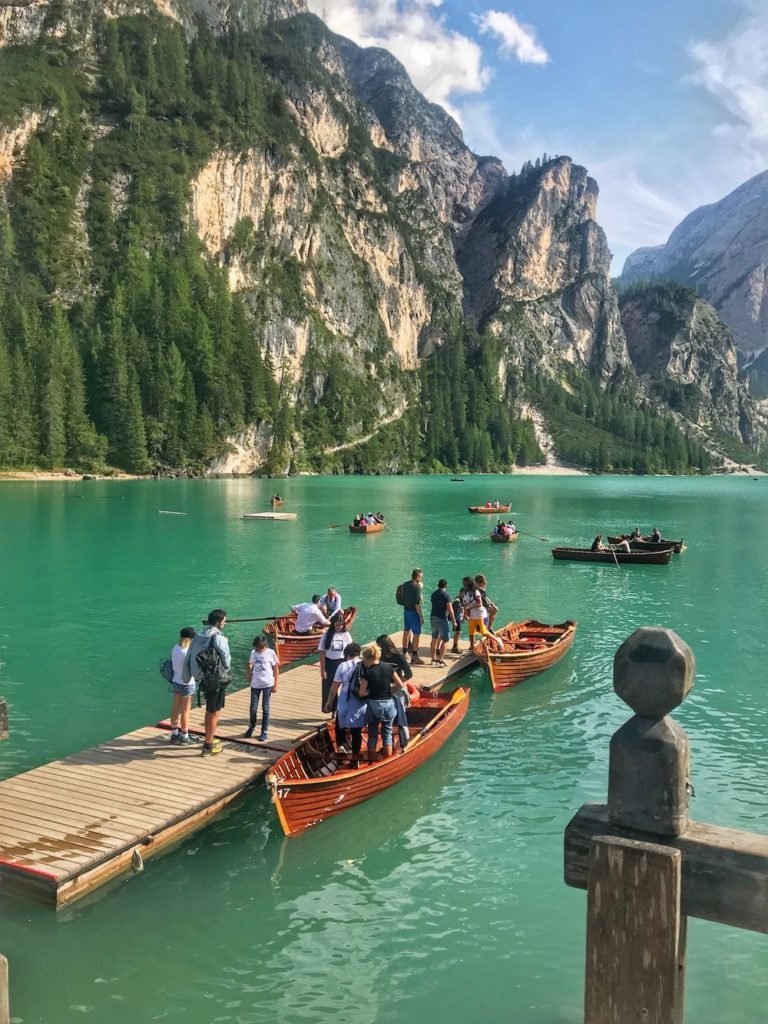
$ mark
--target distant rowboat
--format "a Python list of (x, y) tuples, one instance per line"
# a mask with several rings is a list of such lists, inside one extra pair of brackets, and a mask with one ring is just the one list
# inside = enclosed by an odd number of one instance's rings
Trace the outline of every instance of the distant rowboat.
[(475, 652), (478, 658), (486, 664), (494, 691), (507, 689), (534, 675), (541, 673), (555, 664), (565, 655), (572, 645), (577, 625), (572, 619), (557, 625), (544, 624), (534, 619), (517, 622), (513, 622), (495, 632), (496, 637), (504, 642), (504, 652), (498, 651), (492, 640), (475, 643)]
[(481, 506), (468, 506), (468, 512), (476, 514), (488, 514), (492, 515), (498, 513), (503, 513), (511, 511), (511, 504), (505, 504), (493, 507)]
[(385, 529), (385, 523), (377, 522), (372, 524), (368, 524), (364, 523), (359, 525), (349, 524), (348, 528), (351, 533), (365, 534), (381, 532)]
[(582, 561), (615, 564), (667, 565), (671, 561), (673, 552), (671, 547), (658, 551), (623, 551), (607, 550), (590, 551), (592, 549), (567, 547), (556, 547), (551, 550), (554, 560)]
[(501, 535), (493, 532), (490, 536), (491, 541), (495, 543), (499, 543), (503, 544), (516, 542), (519, 537), (519, 533), (516, 531), (506, 535)]
[(401, 780), (437, 752), (462, 722), (469, 706), (469, 690), (457, 689), (451, 694), (423, 695), (406, 711), (412, 738), (405, 751), (371, 763), (361, 761), (359, 767), (347, 756), (337, 753), (329, 725), (277, 760), (266, 776), (280, 823), (286, 836), (295, 835), (376, 795)]
[(674, 553), (679, 554), (684, 548), (683, 539), (677, 540), (671, 540), (663, 539), (657, 542), (653, 541), (648, 537), (634, 538), (630, 535), (607, 536), (608, 543), (613, 544), (618, 544), (626, 538), (630, 544), (630, 548), (634, 551), (657, 551), (672, 547)]

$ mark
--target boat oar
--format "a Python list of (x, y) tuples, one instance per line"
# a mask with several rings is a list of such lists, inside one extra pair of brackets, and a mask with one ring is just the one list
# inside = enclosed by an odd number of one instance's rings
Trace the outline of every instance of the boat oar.
[[(270, 621), (279, 617), (279, 615), (267, 615), (269, 616), (238, 618), (227, 618), (227, 623), (242, 623), (251, 622)], [(202, 620), (202, 625), (208, 625), (207, 620)]]
[(517, 532), (522, 535), (525, 535), (546, 543), (550, 543), (547, 539), (537, 535), (524, 531), (518, 530)]
[(619, 563), (617, 558), (615, 549), (611, 546), (611, 551), (613, 555), (616, 566), (616, 567), (620, 567), (620, 563)]

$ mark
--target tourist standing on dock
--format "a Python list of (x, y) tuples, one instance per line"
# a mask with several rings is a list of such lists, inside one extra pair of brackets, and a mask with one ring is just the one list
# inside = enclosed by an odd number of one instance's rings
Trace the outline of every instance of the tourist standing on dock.
[(466, 597), (472, 588), (472, 578), (466, 575), (462, 581), (462, 586), (452, 604), (454, 615), (455, 627), (453, 641), (452, 653), (456, 654), (460, 654), (459, 641), (461, 634), (462, 624), (466, 617)]
[(450, 596), (447, 590), (447, 580), (443, 579), (438, 581), (437, 588), (431, 595), (430, 625), (431, 629), (431, 659), (430, 664), (445, 667), (443, 657), (450, 634), (449, 623), (456, 629), (456, 621)]
[(302, 603), (292, 607), (292, 611), (296, 613), (297, 617), (294, 629), (296, 634), (305, 635), (311, 632), (315, 626), (319, 625), (327, 627), (330, 623), (323, 613), (320, 607), (320, 595), (314, 594), (311, 602)]
[(482, 637), (491, 637), (501, 651), (503, 651), (503, 642), (489, 631), (485, 621), (485, 609), (483, 601), (483, 595), (487, 582), (484, 575), (478, 574), (474, 580), (475, 587), (468, 595), (470, 599), (465, 605), (468, 612), (469, 637), (470, 651), (474, 653), (475, 636), (479, 634)]
[(411, 579), (403, 583), (400, 589), (404, 611), (404, 627), (402, 644), (403, 654), (411, 653), (411, 664), (423, 664), (422, 660), (419, 656), (419, 646), (423, 623), (422, 601), (423, 583), (423, 571), (419, 568), (414, 568), (411, 575)]
[[(187, 651), (183, 671), (183, 681), (188, 684), (198, 670), (197, 656), (210, 647), (217, 651), (223, 669), (231, 670), (231, 655), (228, 640), (221, 631), (226, 626), (227, 612), (221, 609), (214, 609), (208, 615), (206, 627), (193, 638)], [(199, 681), (206, 700), (205, 725), (205, 736), (201, 755), (212, 755), (220, 753), (222, 749), (221, 743), (215, 736), (220, 712), (225, 702), (225, 684), (217, 689), (204, 689), (200, 675), (196, 676)]]
[(366, 723), (367, 709), (367, 701), (360, 698), (357, 689), (359, 678), (358, 667), (361, 661), (361, 646), (356, 643), (349, 643), (345, 649), (343, 661), (338, 665), (324, 710), (328, 713), (332, 712), (333, 702), (337, 699), (336, 736), (337, 748), (342, 748), (349, 739), (352, 755), (358, 756), (361, 750), (363, 729)]
[(382, 754), (384, 758), (392, 757), (392, 727), (396, 717), (396, 707), (392, 691), (402, 689), (403, 685), (393, 666), (381, 661), (381, 650), (376, 643), (365, 645), (362, 650), (363, 666), (360, 676), (359, 697), (367, 699), (368, 707), (367, 715), (368, 735), (367, 751), (369, 761), (376, 761), (379, 733), (381, 729), (382, 745)]
[(270, 713), (270, 703), (272, 695), (278, 691), (279, 665), (276, 653), (268, 646), (266, 637), (260, 635), (254, 638), (253, 646), (248, 663), (251, 691), (250, 695), (249, 726), (244, 734), (245, 738), (251, 738), (256, 724), (259, 700), (262, 702), (262, 727), (258, 739), (262, 742), (267, 741)]
[(344, 658), (344, 652), (347, 646), (353, 642), (351, 634), (346, 630), (345, 621), (343, 612), (337, 612), (333, 617), (331, 624), (321, 637), (317, 649), (320, 654), (320, 666), (322, 693), (321, 710), (325, 709), (329, 693), (334, 680), (337, 669)]
[(173, 679), (171, 683), (171, 689), (173, 697), (170, 721), (172, 731), (170, 739), (171, 744), (188, 745), (199, 741), (195, 738), (189, 736), (189, 716), (192, 700), (196, 687), (195, 680), (193, 676), (186, 684), (183, 679), (183, 672), (187, 651), (192, 640), (196, 635), (196, 630), (192, 627), (185, 627), (180, 630), (179, 641), (172, 650), (171, 659), (173, 670)]

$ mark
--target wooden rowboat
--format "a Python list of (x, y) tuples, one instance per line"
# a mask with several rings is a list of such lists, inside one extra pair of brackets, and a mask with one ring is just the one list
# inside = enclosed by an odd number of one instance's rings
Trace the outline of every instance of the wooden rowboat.
[(271, 500), (271, 504), (274, 509), (281, 506), (285, 503), (285, 499), (272, 497)]
[(674, 553), (679, 554), (685, 548), (682, 537), (680, 540), (671, 540), (663, 539), (658, 542), (652, 541), (649, 537), (645, 537), (638, 539), (634, 539), (629, 535), (618, 535), (616, 536), (608, 536), (607, 541), (611, 544), (618, 544), (626, 538), (629, 542), (630, 546), (633, 551), (657, 551), (672, 547)]
[(493, 533), (490, 536), (491, 541), (495, 543), (512, 543), (517, 541), (519, 537), (519, 533), (516, 531), (505, 536)]
[(494, 507), (478, 506), (468, 506), (468, 512), (476, 514), (494, 514), (508, 512), (511, 510), (511, 504), (505, 504)]
[(553, 625), (544, 624), (534, 619), (513, 622), (495, 632), (496, 637), (504, 642), (504, 652), (499, 651), (495, 643), (484, 640), (475, 644), (475, 652), (478, 658), (486, 664), (494, 691), (507, 689), (534, 675), (542, 672), (554, 665), (565, 655), (572, 645), (577, 626), (576, 622), (572, 620)]
[[(276, 618), (265, 626), (263, 631), (273, 644), (281, 665), (285, 665), (310, 655), (316, 651), (320, 636), (326, 627), (316, 627), (308, 634), (297, 634), (295, 631), (296, 613), (292, 612), (287, 615)], [(357, 614), (357, 607), (351, 606), (344, 611), (346, 629), (350, 628)]]
[(372, 797), (404, 778), (438, 751), (463, 720), (469, 705), (469, 691), (459, 688), (451, 694), (424, 695), (406, 711), (412, 738), (405, 751), (384, 760), (357, 763), (335, 751), (331, 725), (325, 726), (309, 739), (278, 759), (267, 774), (266, 779), (283, 830), (287, 836), (295, 835), (314, 825)]
[(352, 533), (364, 534), (375, 533), (385, 530), (385, 523), (375, 523), (373, 524), (363, 524), (356, 526), (353, 524), (349, 524), (349, 531)]
[(552, 548), (552, 556), (556, 560), (582, 561), (615, 564), (667, 565), (671, 561), (673, 552), (671, 547), (656, 551), (593, 551), (585, 548), (563, 547)]

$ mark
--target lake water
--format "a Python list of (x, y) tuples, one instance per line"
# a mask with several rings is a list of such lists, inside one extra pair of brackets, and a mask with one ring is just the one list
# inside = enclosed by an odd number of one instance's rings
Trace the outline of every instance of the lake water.
[[(768, 480), (726, 479), (467, 477), (463, 485), (433, 477), (408, 478), (315, 478), (279, 482), (297, 522), (245, 522), (242, 513), (266, 509), (274, 481), (7, 483), (0, 488), (0, 692), (11, 704), (12, 737), (0, 746), (0, 777), (11, 775), (146, 724), (166, 714), (169, 697), (156, 669), (183, 625), (198, 623), (211, 607), (222, 606), (233, 616), (273, 614), (334, 583), (347, 603), (361, 606), (354, 635), (364, 640), (401, 623), (393, 589), (417, 565), (424, 567), (428, 590), (445, 574), (454, 593), (464, 573), (484, 571), (503, 622), (516, 617), (579, 621), (573, 651), (558, 667), (510, 692), (493, 695), (482, 670), (468, 676), (473, 702), (462, 729), (430, 763), (389, 792), (292, 840), (283, 839), (265, 790), (245, 797), (233, 811), (133, 876), (58, 914), (18, 902), (1, 904), (0, 949), (12, 962), (12, 1015), (27, 1024), (182, 1022), (186, 1024), (295, 1024), (353, 1020), (357, 1024), (492, 1020), (539, 1024), (580, 1024), (586, 896), (562, 883), (562, 832), (584, 800), (605, 800), (609, 737), (630, 714), (611, 690), (611, 661), (617, 645), (639, 625), (672, 626), (694, 648), (698, 666), (696, 687), (677, 715), (693, 741), (694, 818), (768, 832), (765, 629), (768, 589)], [(688, 1020), (700, 1024), (762, 1023), (768, 998), (768, 938), (692, 920), (689, 931)], [(669, 567), (622, 567), (553, 562), (549, 545), (527, 536), (510, 548), (489, 543), (487, 520), (466, 514), (466, 505), (511, 498), (519, 527), (554, 543), (584, 544), (599, 530), (658, 527), (690, 545)], [(366, 538), (340, 528), (358, 509), (385, 509), (392, 529)], [(247, 659), (253, 626), (229, 627), (235, 659)], [(160, 509), (187, 511), (185, 517), (158, 515)]]

